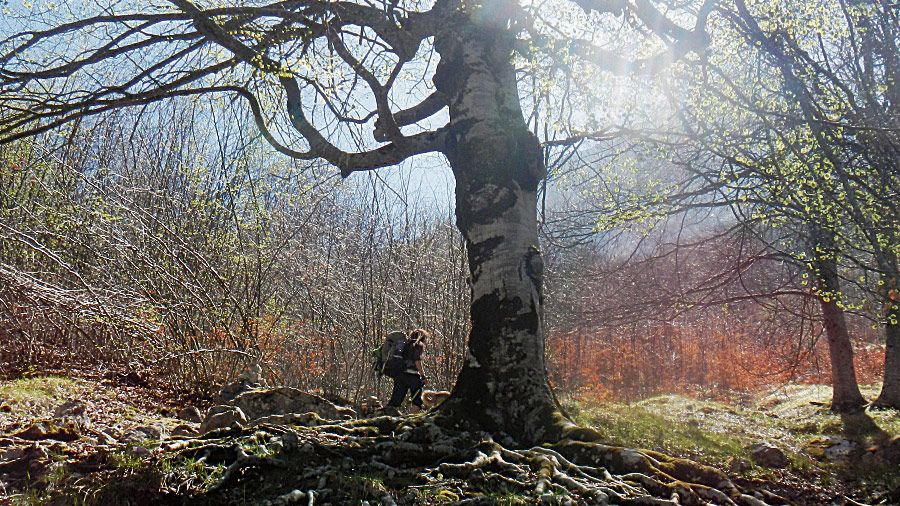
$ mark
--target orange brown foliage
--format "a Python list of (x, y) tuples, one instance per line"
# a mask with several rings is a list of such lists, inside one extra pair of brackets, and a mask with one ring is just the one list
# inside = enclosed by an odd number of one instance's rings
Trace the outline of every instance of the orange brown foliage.
[[(673, 393), (709, 398), (732, 398), (740, 394), (757, 392), (790, 383), (828, 384), (830, 380), (827, 346), (823, 339), (810, 344), (807, 348), (799, 347), (792, 336), (783, 336), (765, 343), (740, 333), (730, 333), (700, 328), (676, 328), (669, 324), (632, 333), (607, 331), (588, 334), (575, 331), (551, 333), (548, 339), (548, 353), (552, 383), (561, 390), (581, 398), (598, 401), (619, 400), (630, 401), (665, 393)], [(855, 360), (859, 381), (863, 384), (879, 382), (883, 372), (884, 349), (876, 344), (857, 347)]]

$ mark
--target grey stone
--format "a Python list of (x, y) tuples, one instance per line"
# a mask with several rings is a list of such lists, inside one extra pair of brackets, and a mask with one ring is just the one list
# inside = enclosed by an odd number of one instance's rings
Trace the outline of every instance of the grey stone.
[(189, 406), (180, 410), (177, 414), (177, 418), (186, 421), (194, 423), (202, 423), (203, 417), (199, 409), (194, 406)]
[(225, 428), (229, 428), (236, 424), (240, 426), (247, 424), (248, 420), (241, 408), (234, 406), (214, 406), (200, 425), (199, 433), (206, 433), (211, 431)]
[(45, 466), (49, 459), (49, 454), (44, 448), (37, 444), (33, 444), (11, 454), (9, 459), (0, 460), (0, 474), (6, 474), (16, 476), (22, 476), (34, 473)]
[(241, 394), (230, 403), (239, 408), (252, 420), (273, 415), (298, 414), (312, 412), (327, 420), (349, 419), (355, 417), (355, 411), (349, 407), (339, 406), (320, 396), (289, 387), (272, 388), (252, 390)]
[(25, 429), (13, 435), (16, 437), (29, 440), (39, 440), (50, 439), (67, 442), (73, 441), (80, 438), (81, 434), (78, 426), (70, 422), (63, 422), (59, 420), (39, 420), (34, 422)]
[(121, 442), (129, 443), (133, 444), (148, 441), (158, 441), (166, 436), (166, 428), (161, 424), (156, 424), (152, 425), (144, 426), (129, 429), (125, 431), (121, 437), (119, 438)]
[(141, 458), (145, 457), (151, 454), (151, 451), (147, 448), (143, 446), (133, 446), (126, 451), (132, 455)]
[(770, 468), (784, 468), (788, 466), (789, 461), (783, 451), (767, 442), (763, 442), (752, 445), (750, 448), (752, 459), (759, 465)]
[(56, 418), (64, 418), (79, 417), (86, 414), (87, 409), (87, 405), (85, 402), (78, 400), (69, 400), (60, 405), (54, 410), (53, 417)]
[(245, 392), (263, 387), (262, 376), (262, 369), (259, 364), (255, 364), (241, 373), (238, 377), (235, 382), (226, 385), (219, 391), (218, 398), (220, 403), (225, 403), (230, 401)]
[(862, 450), (861, 445), (853, 441), (841, 438), (836, 438), (831, 445), (824, 449), (824, 454), (825, 458), (831, 461), (839, 461), (846, 460), (853, 456), (858, 455)]
[(728, 463), (728, 472), (732, 474), (736, 474), (743, 473), (749, 471), (752, 467), (751, 463), (745, 459), (737, 457), (732, 457)]
[(186, 424), (181, 424), (172, 429), (172, 433), (171, 431), (172, 436), (192, 436), (197, 435), (198, 432), (197, 429), (190, 425)]
[(99, 430), (96, 434), (98, 444), (103, 445), (111, 445), (116, 443), (116, 439), (107, 433)]

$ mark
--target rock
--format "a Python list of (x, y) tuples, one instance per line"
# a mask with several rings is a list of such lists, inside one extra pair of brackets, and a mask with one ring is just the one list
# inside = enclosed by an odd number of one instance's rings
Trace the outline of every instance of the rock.
[(243, 427), (248, 421), (247, 417), (239, 406), (213, 406), (201, 424), (198, 432), (205, 433), (215, 430), (232, 427), (235, 423)]
[(737, 457), (732, 457), (729, 461), (727, 466), (728, 472), (732, 474), (736, 474), (743, 473), (748, 471), (752, 468), (752, 464), (745, 459)]
[(134, 456), (141, 458), (145, 457), (151, 454), (151, 451), (147, 448), (139, 445), (128, 448), (128, 453)]
[(103, 431), (98, 431), (96, 434), (98, 444), (103, 445), (111, 445), (117, 442), (115, 438)]
[(77, 417), (85, 414), (88, 405), (84, 402), (79, 400), (69, 400), (58, 406), (54, 411), (53, 416), (56, 418)]
[(32, 441), (51, 439), (66, 442), (70, 442), (79, 439), (80, 433), (77, 427), (71, 423), (66, 423), (60, 424), (55, 421), (36, 421), (25, 429), (15, 434), (13, 436)]
[(193, 436), (198, 434), (198, 431), (193, 426), (186, 424), (181, 424), (172, 429), (171, 436)]
[(864, 452), (862, 446), (857, 442), (840, 437), (834, 436), (820, 436), (807, 441), (804, 451), (812, 457), (820, 460), (837, 461), (842, 461), (858, 457)]
[(347, 407), (338, 406), (322, 397), (289, 387), (276, 387), (278, 388), (258, 389), (243, 393), (234, 399), (231, 404), (241, 409), (251, 420), (268, 416), (294, 413), (298, 414), (310, 412), (314, 412), (324, 419), (334, 420), (351, 418), (355, 417), (355, 411)]
[(15, 458), (7, 460), (0, 460), (0, 474), (9, 474), (15, 476), (36, 476), (41, 469), (49, 462), (49, 456), (46, 450), (37, 444), (33, 444), (15, 452)]
[(69, 400), (58, 406), (54, 411), (53, 416), (54, 418), (68, 421), (76, 425), (82, 430), (90, 429), (91, 421), (88, 412), (88, 405), (84, 401), (78, 400)]
[(261, 375), (262, 369), (259, 364), (255, 364), (240, 374), (235, 382), (226, 385), (220, 390), (218, 398), (221, 403), (225, 403), (230, 401), (245, 392), (263, 387)]
[(251, 423), (253, 426), (265, 424), (302, 426), (311, 427), (325, 424), (326, 421), (313, 412), (298, 414), (292, 413), (281, 415), (272, 415), (254, 419)]
[(257, 363), (252, 365), (238, 376), (238, 380), (246, 383), (255, 384), (261, 384), (261, 379), (262, 369), (261, 365)]
[(381, 402), (376, 396), (370, 396), (361, 403), (359, 411), (360, 416), (365, 417), (373, 416), (377, 411), (383, 408), (383, 404)]
[(846, 460), (853, 456), (860, 454), (862, 450), (861, 445), (856, 442), (841, 438), (835, 438), (831, 445), (825, 448), (823, 454), (826, 459), (832, 461), (839, 461)]
[(767, 442), (763, 442), (755, 444), (750, 447), (751, 455), (752, 459), (759, 465), (770, 468), (784, 468), (788, 466), (789, 462), (783, 451)]
[(141, 443), (147, 441), (158, 441), (165, 437), (166, 432), (164, 426), (160, 424), (149, 426), (145, 426), (133, 428), (128, 430), (119, 438), (121, 442), (133, 444)]
[(177, 414), (177, 418), (186, 421), (194, 423), (202, 423), (203, 417), (199, 409), (194, 406), (189, 406), (180, 410)]

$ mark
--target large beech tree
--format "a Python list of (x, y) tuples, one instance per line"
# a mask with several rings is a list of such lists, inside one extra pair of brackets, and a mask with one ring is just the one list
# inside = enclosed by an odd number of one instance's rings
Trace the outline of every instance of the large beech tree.
[[(553, 84), (581, 72), (647, 73), (705, 44), (704, 24), (712, 2), (681, 6), (681, 26), (665, 16), (674, 8), (649, 0), (575, 0), (524, 5), (514, 0), (367, 2), (309, 0), (241, 3), (181, 0), (97, 9), (95, 14), (69, 6), (67, 13), (45, 12), (29, 20), (11, 17), (7, 23), (18, 32), (4, 39), (0, 51), (0, 139), (6, 143), (116, 108), (138, 106), (176, 96), (216, 94), (241, 99), (252, 111), (261, 134), (278, 151), (290, 157), (328, 160), (346, 177), (356, 172), (393, 166), (417, 155), (441, 152), (449, 162), (456, 180), (456, 217), (468, 250), (472, 299), (468, 353), (451, 398), (440, 414), (527, 442), (558, 437), (565, 426), (547, 382), (541, 321), (543, 264), (538, 242), (536, 195), (546, 173), (542, 143), (568, 143), (590, 136), (597, 124), (589, 100), (564, 100), (565, 87)], [(638, 57), (628, 58), (626, 49), (607, 49), (620, 33)], [(552, 135), (536, 136), (537, 127), (566, 120)]]

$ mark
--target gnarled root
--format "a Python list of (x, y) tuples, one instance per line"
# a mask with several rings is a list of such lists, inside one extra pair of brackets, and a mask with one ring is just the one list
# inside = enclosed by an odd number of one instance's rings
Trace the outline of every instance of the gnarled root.
[(239, 501), (250, 494), (262, 504), (354, 503), (409, 504), (448, 502), (460, 504), (488, 504), (496, 495), (515, 497), (515, 502), (541, 504), (732, 505), (760, 506), (768, 502), (742, 492), (719, 470), (662, 454), (603, 445), (586, 432), (541, 446), (518, 448), (496, 442), (491, 435), (472, 431), (451, 430), (435, 423), (433, 416), (411, 418), (387, 417), (312, 427), (260, 425), (239, 434), (223, 433), (169, 443), (169, 451), (198, 465), (216, 465), (221, 473), (215, 483), (189, 491), (195, 500), (219, 504)]

